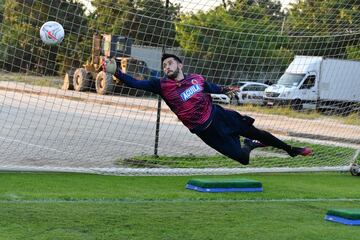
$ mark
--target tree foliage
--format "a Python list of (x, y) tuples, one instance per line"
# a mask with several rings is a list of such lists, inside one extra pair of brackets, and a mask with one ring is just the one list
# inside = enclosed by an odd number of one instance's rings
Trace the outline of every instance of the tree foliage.
[(360, 1), (336, 0), (319, 1), (311, 0), (306, 0), (292, 4), (286, 21), (287, 34), (292, 37), (292, 43), (291, 47), (296, 54), (325, 56), (346, 58), (348, 54), (349, 49), (354, 49), (354, 46), (359, 46), (360, 8)]
[(238, 0), (224, 2), (224, 5), (210, 11), (183, 15), (177, 25), (177, 39), (187, 55), (201, 60), (195, 63), (199, 68), (192, 68), (215, 78), (220, 78), (219, 82), (223, 82), (230, 78), (239, 78), (239, 73), (256, 73), (276, 71), (281, 72), (291, 60), (294, 55), (309, 55), (356, 59), (360, 58), (359, 30), (360, 14), (360, 1), (336, 0), (321, 1), (317, 0), (300, 0), (291, 6), (288, 12), (283, 11), (279, 2), (268, 0)]
[[(223, 5), (207, 11), (180, 13), (180, 5), (170, 2), (167, 9), (166, 0), (93, 0), (94, 12), (86, 13), (84, 6), (76, 0), (25, 0), (0, 0), (0, 60), (8, 71), (31, 71), (41, 74), (55, 74), (80, 65), (91, 55), (92, 36), (95, 32), (126, 36), (131, 38), (138, 44), (146, 46), (155, 46), (180, 47), (191, 59), (189, 71), (201, 73), (225, 84), (230, 80), (241, 79), (245, 74), (248, 79), (260, 79), (263, 72), (275, 72), (274, 78), (282, 71), (295, 55), (314, 55), (356, 59), (360, 59), (360, 0), (300, 0), (292, 4), (288, 11), (284, 12), (279, 1), (269, 0), (223, 0)], [(66, 37), (60, 46), (46, 46), (39, 40), (39, 27), (48, 20), (56, 20), (64, 26)]]
[(177, 44), (175, 40), (175, 26), (174, 22), (179, 12), (179, 5), (171, 4), (166, 9), (166, 4), (161, 0), (116, 0), (112, 1), (98, 0), (94, 0), (92, 3), (96, 9), (90, 18), (90, 23), (91, 29), (95, 29), (104, 33), (110, 33), (116, 35), (123, 35), (134, 39), (136, 44), (151, 46), (161, 46), (165, 45), (172, 46), (176, 46)]
[[(62, 62), (61, 66), (67, 63), (73, 64), (73, 61), (81, 61), (83, 48), (79, 47), (81, 42), (82, 34), (87, 31), (86, 20), (84, 17), (83, 5), (74, 1), (67, 1), (63, 0), (59, 1), (45, 0), (41, 1), (31, 0), (23, 1), (19, 0), (15, 1), (9, 0), (5, 0), (2, 29), (1, 43), (0, 47), (4, 50), (1, 57), (4, 63), (4, 67), (9, 71), (31, 71), (39, 74), (52, 75), (56, 74), (59, 69), (59, 62)], [(43, 23), (51, 20), (56, 21), (64, 26), (66, 37), (64, 42), (60, 46), (47, 46), (42, 43), (39, 37), (39, 29)]]
[(0, 0), (0, 24), (1, 24), (3, 20), (4, 6), (5, 0)]
[[(254, 1), (245, 1), (240, 0), (229, 4), (229, 8), (225, 9), (221, 6), (208, 12), (200, 12), (196, 14), (182, 15), (180, 20), (177, 25), (177, 35), (179, 43), (187, 55), (195, 56), (195, 58), (202, 59), (201, 69), (193, 69), (196, 70), (202, 70), (202, 74), (215, 78), (217, 82), (226, 83), (230, 79), (234, 79), (239, 78), (239, 73), (254, 73), (264, 71), (270, 71), (275, 67), (284, 62), (288, 63), (291, 56), (290, 52), (283, 47), (287, 45), (287, 36), (281, 35), (281, 25), (282, 15), (279, 5), (270, 1), (262, 5), (258, 4)], [(268, 12), (272, 12), (270, 18)]]

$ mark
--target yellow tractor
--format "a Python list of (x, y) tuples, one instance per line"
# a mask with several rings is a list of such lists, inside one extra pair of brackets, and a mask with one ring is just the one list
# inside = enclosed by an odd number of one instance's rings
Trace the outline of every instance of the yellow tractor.
[(118, 91), (122, 88), (123, 84), (122, 82), (113, 76), (102, 71), (102, 61), (106, 58), (114, 58), (121, 69), (124, 73), (128, 73), (140, 80), (147, 78), (153, 74), (158, 74), (148, 68), (146, 62), (131, 57), (131, 50), (132, 40), (126, 37), (107, 34), (94, 34), (93, 37), (92, 50), (91, 59), (80, 68), (70, 70), (65, 74), (62, 90), (88, 91), (95, 90), (99, 94), (112, 94)]

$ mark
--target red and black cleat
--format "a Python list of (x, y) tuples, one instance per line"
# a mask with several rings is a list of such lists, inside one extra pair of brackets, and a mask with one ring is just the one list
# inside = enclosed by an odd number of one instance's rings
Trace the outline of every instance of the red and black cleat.
[(292, 147), (291, 150), (292, 151), (288, 154), (292, 157), (298, 156), (299, 155), (304, 156), (308, 156), (312, 155), (313, 152), (312, 149), (308, 148), (304, 147), (306, 148)]

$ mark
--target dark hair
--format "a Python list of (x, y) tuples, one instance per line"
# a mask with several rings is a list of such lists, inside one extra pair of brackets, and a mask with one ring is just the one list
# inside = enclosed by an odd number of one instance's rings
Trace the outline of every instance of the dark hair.
[(169, 54), (165, 53), (162, 55), (161, 62), (162, 63), (163, 63), (165, 59), (173, 57), (171, 58), (174, 58), (177, 62), (182, 63), (181, 59), (177, 56), (173, 54)]

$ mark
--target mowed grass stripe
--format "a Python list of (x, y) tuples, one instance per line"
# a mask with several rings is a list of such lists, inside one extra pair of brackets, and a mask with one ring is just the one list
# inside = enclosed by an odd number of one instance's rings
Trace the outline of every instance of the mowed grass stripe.
[[(180, 240), (187, 239), (205, 240), (230, 239), (273, 240), (291, 239), (302, 240), (337, 240), (341, 239), (358, 240), (360, 235), (360, 228), (352, 227), (325, 221), (324, 216), (329, 208), (358, 208), (360, 200), (360, 193), (358, 186), (360, 178), (353, 177), (348, 173), (333, 173), (265, 174), (246, 174), (232, 177), (252, 179), (262, 182), (264, 186), (264, 193), (201, 193), (185, 189), (186, 183), (195, 176), (163, 177), (139, 177), (107, 176), (86, 174), (40, 173), (0, 173), (0, 239), (38, 240), (59, 239), (80, 240), (84, 239), (109, 240), (129, 239), (134, 240), (153, 240), (165, 239)], [(228, 178), (232, 176), (206, 176), (206, 178)]]
[(172, 203), (155, 203), (133, 204), (111, 203), (96, 204), (90, 203), (78, 203), (70, 204), (66, 203), (22, 204), (1, 204), (0, 213), (0, 239), (26, 239), (37, 240), (60, 239), (78, 240), (85, 239), (108, 240), (131, 239), (157, 240), (161, 239), (186, 240), (248, 239), (255, 240), (280, 240), (284, 239), (309, 240), (317, 240), (321, 239), (332, 240), (344, 239), (349, 240), (359, 240), (360, 228), (347, 226), (325, 221), (324, 217), (327, 209), (340, 207), (351, 208), (358, 206), (358, 202), (333, 202), (287, 203), (283, 202), (261, 203), (204, 203), (200, 202), (182, 203)]
[(293, 203), (302, 202), (356, 202), (360, 201), (360, 198), (352, 199), (354, 198), (334, 198), (330, 199), (326, 198), (304, 199), (300, 198), (298, 199), (71, 199), (67, 200), (55, 199), (44, 199), (22, 200), (0, 200), (0, 203), (18, 203), (22, 204), (45, 203), (93, 203), (97, 204), (112, 203), (137, 204), (148, 203), (282, 203), (280, 202), (288, 203), (295, 202)]
[[(261, 193), (201, 193), (185, 189), (186, 183), (195, 176), (155, 177), (140, 177), (108, 176), (85, 174), (53, 173), (0, 173), (0, 200), (9, 201), (20, 200), (55, 199), (69, 201), (67, 200), (106, 199), (119, 199), (142, 200), (164, 199), (168, 200), (187, 199), (202, 200), (235, 199), (239, 200), (244, 199), (350, 199), (360, 199), (360, 192), (356, 186), (359, 184), (360, 178), (354, 177), (347, 173), (301, 173), (293, 174), (289, 173), (275, 174), (248, 174), (232, 176), (204, 176), (207, 178), (220, 179), (227, 178), (243, 178), (256, 180), (262, 182), (265, 191)], [(202, 176), (196, 176), (198, 178)]]

